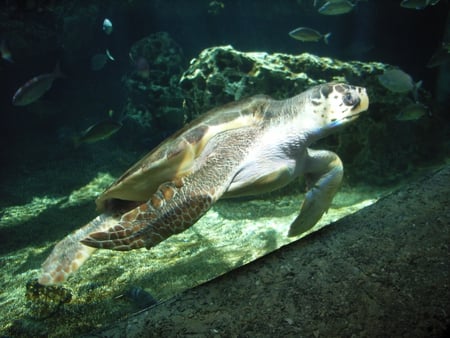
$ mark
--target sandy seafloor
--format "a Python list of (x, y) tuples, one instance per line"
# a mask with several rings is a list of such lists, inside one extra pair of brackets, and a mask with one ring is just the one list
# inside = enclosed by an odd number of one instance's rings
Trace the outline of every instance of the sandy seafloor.
[[(414, 182), (401, 187), (376, 188), (365, 186), (344, 186), (335, 199), (331, 211), (320, 221), (315, 230), (337, 220), (329, 226), (289, 245), (293, 240), (286, 237), (289, 225), (297, 214), (303, 196), (284, 190), (279, 193), (252, 199), (228, 200), (219, 201), (196, 225), (181, 235), (175, 236), (149, 251), (141, 250), (125, 253), (104, 250), (96, 252), (64, 286), (73, 295), (70, 303), (60, 304), (44, 299), (30, 300), (25, 297), (27, 282), (38, 276), (39, 268), (57, 241), (95, 216), (93, 199), (119, 174), (100, 170), (94, 175), (93, 165), (74, 167), (75, 173), (64, 175), (50, 163), (33, 172), (19, 171), (22, 182), (11, 179), (1, 189), (12, 199), (2, 201), (0, 219), (1, 244), (0, 261), (2, 276), (0, 287), (0, 331), (3, 337), (15, 336), (54, 337), (91, 335), (104, 337), (181, 336), (243, 336), (401, 336), (410, 337), (441, 336), (448, 326), (450, 307), (449, 279), (450, 169), (448, 165), (433, 175), (428, 170)], [(142, 313), (142, 294), (134, 298), (120, 297), (130, 289), (140, 287), (161, 303)], [(79, 178), (71, 181), (69, 177), (81, 176), (90, 173), (91, 181), (79, 186)], [(19, 194), (27, 203), (13, 205), (10, 200), (19, 200)], [(124, 155), (117, 160), (123, 164), (130, 160)], [(101, 169), (107, 170), (108, 164), (102, 164)]]

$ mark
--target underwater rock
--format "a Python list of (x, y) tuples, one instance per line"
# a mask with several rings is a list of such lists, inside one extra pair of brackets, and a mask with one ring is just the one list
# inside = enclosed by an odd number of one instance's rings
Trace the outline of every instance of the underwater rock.
[[(367, 88), (370, 98), (369, 116), (360, 120), (357, 124), (350, 126), (351, 130), (320, 141), (320, 144), (338, 153), (346, 164), (347, 176), (352, 180), (363, 180), (368, 183), (381, 184), (396, 181), (412, 171), (413, 167), (422, 159), (426, 160), (432, 154), (437, 152), (436, 146), (444, 137), (442, 129), (436, 120), (425, 119), (419, 123), (400, 124), (395, 117), (411, 102), (410, 93), (392, 93), (378, 82), (378, 76), (394, 66), (378, 62), (342, 61), (326, 57), (321, 57), (306, 53), (295, 55), (277, 53), (269, 54), (265, 52), (243, 52), (236, 50), (231, 46), (219, 46), (203, 50), (198, 57), (192, 60), (189, 67), (183, 74), (180, 80), (180, 84), (186, 98), (184, 107), (186, 116), (193, 118), (214, 107), (256, 94), (266, 94), (278, 100), (295, 95), (314, 85), (333, 81), (350, 83)], [(430, 107), (431, 94), (421, 87), (418, 93), (419, 101)], [(430, 139), (430, 132), (435, 134)]]
[(31, 302), (29, 308), (30, 312), (35, 319), (43, 319), (54, 315), (60, 308), (63, 305), (71, 302), (72, 298), (72, 294), (70, 290), (60, 286), (44, 286), (38, 283), (37, 279), (32, 279), (27, 282), (25, 296), (27, 300)]
[(183, 94), (177, 83), (183, 71), (182, 67), (184, 58), (181, 47), (165, 32), (159, 32), (150, 35), (134, 43), (129, 53), (132, 69), (122, 80), (127, 91), (127, 101), (125, 109), (126, 115), (140, 125), (157, 131), (172, 130), (181, 127), (184, 121), (182, 108), (183, 104)]
[(187, 105), (198, 115), (213, 107), (248, 96), (256, 94), (266, 94), (278, 99), (293, 96), (314, 85), (333, 81), (340, 82), (347, 82), (371, 88), (371, 103), (380, 101), (392, 103), (398, 101), (399, 96), (389, 92), (379, 84), (376, 76), (383, 73), (388, 66), (382, 63), (376, 62), (367, 63), (356, 61), (345, 62), (326, 57), (320, 57), (306, 53), (295, 55), (278, 53), (270, 54), (263, 52), (243, 52), (235, 50), (232, 46), (221, 46), (206, 49), (196, 58), (191, 61), (190, 65), (181, 78), (180, 84), (189, 99)]

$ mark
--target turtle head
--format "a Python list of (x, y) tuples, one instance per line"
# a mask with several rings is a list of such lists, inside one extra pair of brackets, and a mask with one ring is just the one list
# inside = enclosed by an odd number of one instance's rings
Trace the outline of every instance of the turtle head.
[[(308, 107), (304, 113), (308, 115), (308, 119), (313, 123), (312, 134), (322, 137), (337, 128), (355, 120), (361, 113), (368, 109), (369, 103), (369, 99), (365, 88), (339, 83), (327, 83), (312, 88), (304, 94), (308, 96), (306, 99)], [(301, 117), (306, 119), (306, 116)]]

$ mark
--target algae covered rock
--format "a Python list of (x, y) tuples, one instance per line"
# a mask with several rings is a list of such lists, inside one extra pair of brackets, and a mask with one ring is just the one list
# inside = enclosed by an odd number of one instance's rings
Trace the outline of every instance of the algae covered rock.
[(178, 81), (183, 70), (183, 53), (181, 47), (165, 32), (159, 32), (150, 35), (136, 42), (131, 48), (129, 56), (134, 70), (122, 78), (127, 92), (127, 101), (125, 111), (128, 117), (136, 121), (139, 125), (153, 129), (175, 129), (181, 127), (184, 121), (182, 111), (183, 94), (178, 85)]
[(381, 74), (385, 66), (380, 63), (346, 62), (305, 53), (298, 55), (294, 55), (278, 53), (270, 54), (263, 52), (240, 52), (229, 46), (207, 48), (198, 57), (192, 60), (190, 66), (184, 73), (180, 81), (181, 86), (185, 92), (189, 109), (193, 110), (195, 115), (200, 114), (206, 110), (221, 104), (248, 96), (263, 93), (279, 99), (295, 95), (316, 84), (332, 81), (366, 85), (367, 81), (363, 79), (372, 74)]

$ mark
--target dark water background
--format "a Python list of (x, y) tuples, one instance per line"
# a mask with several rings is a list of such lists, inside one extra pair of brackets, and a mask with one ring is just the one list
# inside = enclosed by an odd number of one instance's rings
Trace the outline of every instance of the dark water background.
[[(6, 1), (0, 5), (0, 38), (6, 39), (16, 62), (12, 64), (2, 60), (0, 66), (0, 103), (2, 117), (0, 127), (0, 151), (4, 160), (3, 170), (14, 173), (14, 161), (35, 157), (36, 147), (41, 150), (37, 158), (51, 162), (51, 156), (42, 151), (60, 142), (67, 130), (80, 130), (104, 117), (109, 108), (121, 112), (125, 98), (121, 77), (132, 70), (128, 54), (133, 43), (151, 33), (166, 31), (181, 46), (184, 53), (183, 68), (187, 68), (189, 61), (207, 47), (230, 44), (238, 50), (291, 53), (296, 54), (307, 52), (346, 60), (379, 61), (398, 66), (411, 75), (415, 81), (422, 80), (424, 88), (434, 93), (438, 68), (425, 68), (427, 61), (442, 41), (449, 12), (448, 0), (422, 10), (412, 10), (401, 8), (398, 1), (389, 0), (361, 2), (349, 15), (327, 16), (318, 14), (311, 1), (235, 0), (223, 1), (224, 7), (216, 16), (208, 13), (210, 1), (168, 1)], [(29, 112), (26, 107), (13, 107), (10, 100), (17, 88), (33, 76), (51, 71), (59, 60), (67, 79), (57, 79), (52, 88), (44, 97), (44, 103), (57, 112), (46, 115)], [(322, 43), (302, 43), (290, 38), (286, 33), (299, 26), (313, 27), (323, 33), (332, 32), (329, 46)], [(98, 72), (90, 70), (90, 59), (95, 53), (103, 52), (107, 47), (117, 60)], [(108, 36), (100, 29), (105, 16), (113, 22), (114, 32)], [(62, 148), (58, 156), (70, 156), (71, 148)], [(360, 50), (352, 51), (351, 45), (360, 45)], [(136, 141), (132, 146), (147, 146)]]

